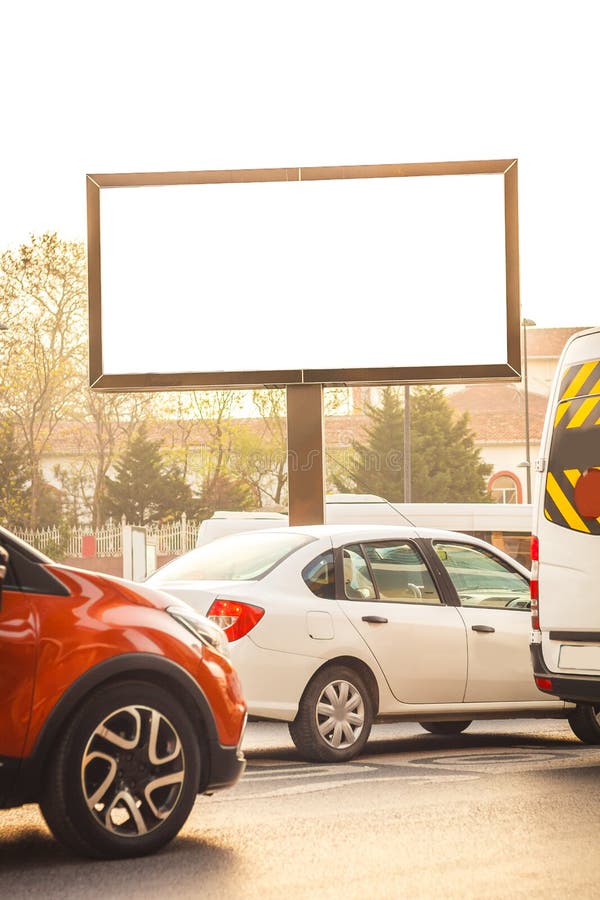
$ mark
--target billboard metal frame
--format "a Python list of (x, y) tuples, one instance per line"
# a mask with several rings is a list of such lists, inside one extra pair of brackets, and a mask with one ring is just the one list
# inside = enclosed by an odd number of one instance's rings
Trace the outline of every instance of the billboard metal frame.
[[(465, 382), (472, 381), (519, 380), (521, 374), (517, 159), (347, 166), (116, 174), (89, 174), (87, 179), (89, 317), (89, 375), (91, 388), (102, 391), (145, 391), (166, 390), (279, 387), (308, 384), (333, 385), (369, 385)], [(340, 179), (389, 178), (417, 176), (469, 175), (470, 174), (502, 174), (504, 178), (504, 222), (506, 278), (506, 362), (474, 365), (367, 368), (309, 369), (213, 372), (131, 373), (108, 374), (103, 371), (100, 192), (112, 188), (255, 182), (280, 182)]]

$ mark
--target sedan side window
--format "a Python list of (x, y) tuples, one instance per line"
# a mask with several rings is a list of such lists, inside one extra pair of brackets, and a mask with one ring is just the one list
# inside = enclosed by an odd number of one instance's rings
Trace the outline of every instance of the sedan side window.
[(441, 604), (441, 600), (425, 562), (414, 545), (406, 541), (380, 542), (363, 545), (379, 592), (380, 600), (410, 603)]
[(343, 549), (343, 571), (345, 596), (349, 599), (372, 600), (376, 598), (376, 593), (366, 560), (359, 545), (352, 545)]
[(333, 550), (319, 556), (305, 567), (302, 572), (302, 576), (308, 588), (317, 596), (326, 599), (335, 599), (335, 574)]
[(530, 591), (527, 579), (505, 562), (483, 548), (470, 545), (434, 541), (433, 546), (455, 587), (462, 606), (494, 608), (530, 609)]
[(426, 563), (415, 546), (408, 541), (386, 541), (351, 545), (343, 549), (343, 563), (345, 596), (349, 599), (374, 600), (409, 603), (416, 603), (441, 605), (442, 602)]

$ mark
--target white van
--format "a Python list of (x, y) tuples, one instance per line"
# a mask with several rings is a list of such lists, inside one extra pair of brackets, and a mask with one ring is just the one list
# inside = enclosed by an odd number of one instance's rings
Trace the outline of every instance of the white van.
[(201, 522), (197, 535), (196, 546), (201, 546), (219, 537), (229, 534), (257, 529), (266, 529), (287, 525), (288, 516), (275, 511), (271, 512), (246, 512), (217, 510), (212, 517)]
[[(379, 496), (371, 495), (341, 494), (339, 495), (327, 495), (325, 516), (327, 524), (346, 523), (356, 521), (362, 524), (413, 524), (393, 505)], [(215, 512), (211, 518), (203, 521), (198, 530), (196, 546), (200, 546), (218, 537), (231, 533), (286, 526), (288, 522), (288, 516), (283, 513), (272, 511), (242, 512), (220, 510)]]
[[(491, 543), (528, 567), (532, 519), (532, 506), (524, 504), (470, 503), (394, 503), (374, 494), (327, 494), (325, 508), (325, 520), (327, 524), (393, 524), (440, 528), (470, 534)], [(196, 547), (227, 534), (288, 525), (288, 517), (284, 513), (273, 511), (241, 512), (220, 510), (214, 513), (213, 517), (202, 522), (197, 533)]]
[(568, 340), (561, 357), (550, 396), (541, 445), (541, 458), (536, 461), (537, 479), (535, 487), (532, 546), (532, 625), (531, 650), (535, 678), (538, 688), (566, 700), (583, 701), (592, 704), (582, 716), (594, 716), (600, 722), (600, 327), (578, 333)]

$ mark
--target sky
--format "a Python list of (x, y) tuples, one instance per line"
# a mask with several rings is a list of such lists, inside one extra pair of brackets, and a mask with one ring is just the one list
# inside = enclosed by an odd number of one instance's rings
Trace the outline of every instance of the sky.
[(325, 0), (232, 2), (105, 0), (101, 3), (61, 0), (16, 0), (1, 5), (0, 102), (0, 252), (28, 240), (29, 235), (51, 230), (68, 239), (86, 240), (86, 173), (99, 173), (368, 164), (518, 158), (519, 173), (520, 278), (522, 314), (542, 327), (599, 325), (598, 212), (600, 208), (600, 130), (596, 121), (600, 65), (594, 2), (439, 0), (344, 2)]

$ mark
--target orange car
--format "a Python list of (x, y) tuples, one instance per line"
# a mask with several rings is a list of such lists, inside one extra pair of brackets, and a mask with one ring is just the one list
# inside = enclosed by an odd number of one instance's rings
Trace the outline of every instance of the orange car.
[(37, 801), (53, 835), (71, 850), (90, 857), (115, 858), (148, 854), (160, 848), (177, 834), (188, 817), (198, 793), (209, 793), (236, 783), (246, 766), (240, 749), (247, 713), (238, 678), (227, 656), (227, 638), (219, 628), (170, 595), (122, 580), (57, 564), (0, 527), (0, 583), (0, 809)]

